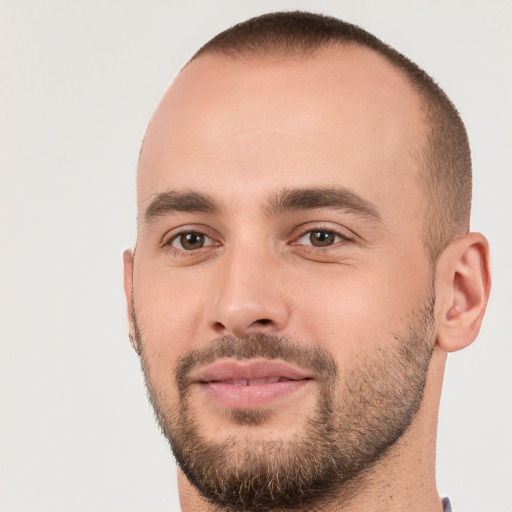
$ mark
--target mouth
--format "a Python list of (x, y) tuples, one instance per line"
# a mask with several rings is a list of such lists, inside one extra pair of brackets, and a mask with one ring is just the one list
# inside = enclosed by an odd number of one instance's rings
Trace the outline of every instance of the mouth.
[(274, 384), (280, 382), (288, 382), (297, 380), (301, 379), (289, 379), (285, 377), (262, 377), (264, 378), (249, 379), (245, 378), (237, 379), (214, 380), (206, 381), (202, 383), (224, 383), (228, 385), (241, 386), (253, 386), (267, 384)]
[(193, 373), (191, 377), (191, 383), (197, 387), (217, 404), (227, 408), (236, 409), (253, 409), (271, 405), (275, 402), (283, 400), (298, 392), (314, 380), (311, 373), (280, 361), (256, 360), (239, 361), (231, 360), (220, 360)]

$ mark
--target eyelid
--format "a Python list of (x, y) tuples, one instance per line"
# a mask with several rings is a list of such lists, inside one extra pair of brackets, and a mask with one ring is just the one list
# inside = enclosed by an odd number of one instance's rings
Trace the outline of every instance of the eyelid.
[[(213, 244), (209, 244), (204, 247), (209, 247), (213, 245), (220, 245), (219, 238), (213, 230), (206, 225), (198, 224), (190, 224), (188, 225), (178, 226), (168, 231), (162, 236), (160, 244), (161, 248), (172, 247), (172, 242), (181, 235), (188, 233), (195, 233), (200, 234), (213, 241)], [(192, 252), (194, 251), (186, 251), (183, 249), (173, 248), (178, 251)]]
[[(341, 243), (351, 243), (355, 242), (355, 237), (348, 229), (344, 229), (330, 225), (310, 223), (308, 223), (300, 227), (298, 234), (294, 236), (290, 245), (298, 245), (303, 246), (317, 250), (327, 250), (336, 247)], [(298, 243), (301, 238), (315, 231), (322, 231), (331, 233), (337, 237), (341, 238), (341, 240), (337, 241), (330, 245), (322, 247), (320, 246), (314, 246), (311, 244)]]
[[(184, 231), (186, 232), (179, 233), (170, 238), (167, 244), (178, 250), (182, 250), (186, 252), (190, 252), (214, 245), (215, 245), (215, 241), (209, 236), (199, 232), (195, 231)], [(183, 247), (179, 247), (174, 244), (180, 240), (182, 235), (192, 233), (203, 236), (204, 244), (196, 249), (186, 249)]]

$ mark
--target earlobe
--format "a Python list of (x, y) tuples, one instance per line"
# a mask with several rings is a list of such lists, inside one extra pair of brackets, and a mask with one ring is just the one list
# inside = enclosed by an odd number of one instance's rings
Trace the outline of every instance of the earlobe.
[(454, 241), (441, 255), (437, 267), (436, 284), (438, 288), (437, 295), (440, 300), (441, 308), (438, 312), (438, 345), (447, 352), (452, 352), (464, 348), (472, 343), (477, 337), (488, 300), (491, 282), (489, 264), (489, 252), (488, 243), (484, 236), (478, 233), (469, 233)]
[(130, 342), (135, 351), (139, 353), (135, 328), (135, 324), (133, 306), (133, 267), (134, 255), (131, 250), (126, 250), (123, 254), (124, 280), (124, 288), (127, 307), (127, 311), (129, 326), (129, 336)]

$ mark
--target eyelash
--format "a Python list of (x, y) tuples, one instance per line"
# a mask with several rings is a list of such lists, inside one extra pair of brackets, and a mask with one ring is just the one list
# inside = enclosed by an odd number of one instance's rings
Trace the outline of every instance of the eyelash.
[[(164, 239), (161, 246), (169, 250), (178, 255), (185, 256), (189, 256), (205, 248), (218, 246), (222, 244), (215, 241), (215, 238), (207, 234), (207, 230), (202, 227), (189, 227), (185, 226), (171, 236)], [(341, 243), (346, 244), (350, 244), (354, 243), (354, 239), (348, 236), (344, 233), (331, 227), (318, 225), (301, 231), (288, 245), (307, 247), (307, 250), (321, 252), (328, 250)], [(213, 242), (199, 248), (187, 250), (188, 249), (174, 247), (174, 242), (180, 237), (187, 234), (193, 234), (203, 236)], [(310, 235), (316, 231), (330, 234), (339, 239), (334, 241), (332, 244), (324, 246), (317, 246), (306, 244), (302, 244), (297, 242), (309, 234)]]
[[(329, 226), (325, 226), (319, 225), (320, 226), (309, 227), (301, 232), (294, 240), (296, 240), (290, 244), (293, 245), (302, 245), (306, 247), (310, 250), (321, 252), (331, 249), (341, 243), (348, 244), (354, 242), (353, 238), (350, 237), (346, 234), (340, 230), (335, 229)], [(327, 233), (334, 236), (335, 238), (339, 238), (339, 240), (335, 240), (332, 244), (324, 246), (317, 246), (306, 244), (300, 244), (297, 242), (308, 235), (311, 236), (311, 234), (315, 232)]]
[[(219, 246), (221, 243), (216, 242), (214, 237), (210, 235), (205, 227), (189, 226), (184, 226), (173, 233), (172, 236), (165, 236), (161, 244), (161, 246), (178, 255), (187, 256), (193, 254), (206, 247)], [(193, 234), (205, 237), (212, 241), (212, 243), (194, 250), (181, 249), (173, 246), (174, 242), (182, 236), (188, 234)]]

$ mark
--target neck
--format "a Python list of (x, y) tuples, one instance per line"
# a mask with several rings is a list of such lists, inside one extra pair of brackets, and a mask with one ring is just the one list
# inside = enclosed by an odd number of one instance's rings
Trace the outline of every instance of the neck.
[[(437, 491), (435, 477), (435, 457), (437, 422), (437, 414), (446, 354), (436, 346), (432, 357), (422, 405), (406, 433), (390, 448), (386, 455), (352, 483), (349, 490), (345, 489), (340, 497), (317, 509), (326, 512), (358, 512), (362, 510), (376, 512), (415, 512), (419, 510), (423, 512), (441, 512), (443, 508)], [(219, 508), (206, 502), (181, 471), (178, 471), (178, 485), (182, 512), (219, 512)]]

